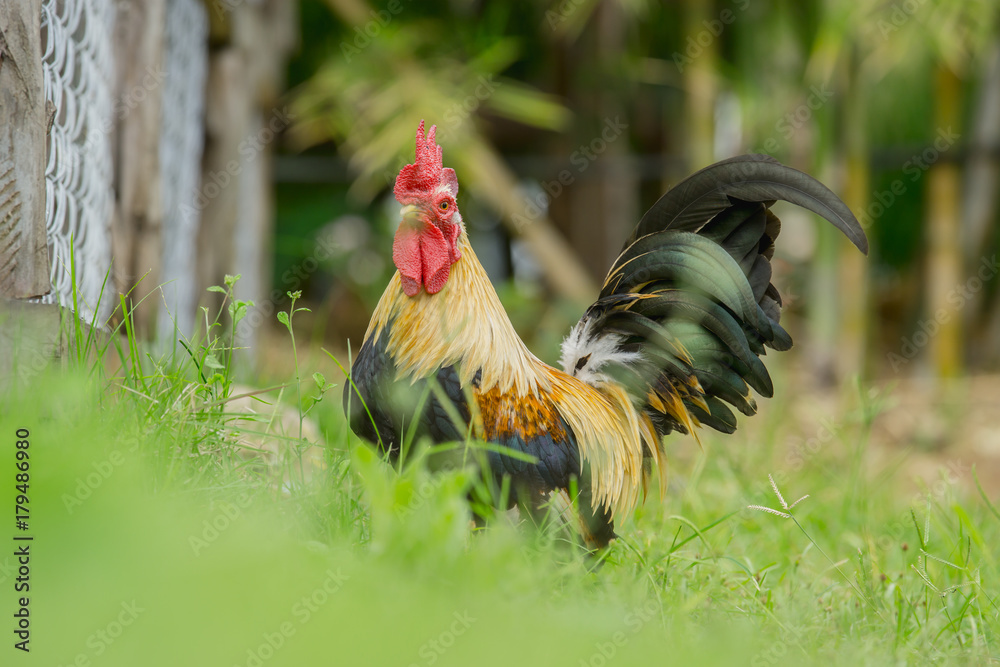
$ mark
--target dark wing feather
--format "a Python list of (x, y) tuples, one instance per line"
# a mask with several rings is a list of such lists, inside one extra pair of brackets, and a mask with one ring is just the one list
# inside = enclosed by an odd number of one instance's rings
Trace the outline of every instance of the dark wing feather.
[[(377, 445), (396, 463), (407, 435), (411, 430), (416, 440), (426, 437), (436, 444), (466, 441), (472, 416), (468, 401), (477, 395), (480, 375), (476, 374), (470, 387), (463, 387), (455, 366), (442, 367), (432, 378), (411, 383), (407, 380), (397, 381), (395, 364), (386, 349), (392, 325), (390, 321), (377, 338), (366, 340), (352, 367), (352, 379), (357, 388), (344, 393), (344, 408), (354, 432)], [(554, 489), (569, 489), (571, 479), (583, 480), (579, 449), (572, 431), (545, 396), (524, 397), (493, 395), (488, 405), (480, 396), (479, 414), (484, 423), (486, 440), (503, 448), (527, 455), (530, 459), (506, 455), (502, 451), (488, 450), (486, 457), (498, 485), (505, 475), (513, 481), (513, 500), (522, 500), (529, 505), (538, 503), (543, 495)], [(447, 451), (436, 456), (433, 465), (448, 465), (453, 458)], [(549, 428), (537, 429), (538, 420), (548, 419)]]
[(451, 366), (440, 369), (432, 381), (422, 380), (412, 384), (408, 381), (397, 382), (395, 365), (387, 350), (388, 338), (392, 325), (391, 321), (375, 339), (366, 340), (352, 366), (351, 380), (343, 395), (344, 409), (349, 418), (352, 430), (360, 436), (374, 443), (395, 462), (399, 458), (404, 438), (412, 428), (415, 439), (425, 436), (438, 443), (464, 440), (470, 415), (466, 396), (455, 368)]
[(379, 337), (366, 339), (353, 364), (350, 378), (344, 389), (342, 398), (344, 411), (348, 418), (352, 430), (361, 437), (379, 445), (380, 449), (394, 460), (399, 456), (400, 434), (394, 423), (390, 406), (390, 388), (395, 376), (395, 366), (386, 351), (388, 340), (388, 327), (382, 331)]

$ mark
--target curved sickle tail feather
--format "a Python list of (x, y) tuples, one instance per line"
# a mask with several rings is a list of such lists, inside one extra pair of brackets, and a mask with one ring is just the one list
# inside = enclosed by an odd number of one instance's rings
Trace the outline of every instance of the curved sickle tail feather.
[(757, 412), (750, 388), (767, 398), (773, 394), (772, 380), (760, 359), (768, 348), (780, 351), (790, 348), (793, 340), (780, 325), (781, 295), (771, 281), (771, 263), (781, 221), (769, 210), (776, 200), (788, 201), (815, 212), (836, 226), (864, 253), (869, 249), (864, 231), (850, 210), (834, 193), (813, 178), (763, 155), (748, 155), (726, 160), (701, 170), (671, 189), (645, 214), (609, 272), (598, 300), (589, 308), (563, 345), (565, 371), (593, 383), (612, 379), (625, 384), (636, 405), (648, 414), (660, 436), (673, 431), (690, 432), (700, 423), (729, 434), (737, 428), (731, 405), (747, 416)]

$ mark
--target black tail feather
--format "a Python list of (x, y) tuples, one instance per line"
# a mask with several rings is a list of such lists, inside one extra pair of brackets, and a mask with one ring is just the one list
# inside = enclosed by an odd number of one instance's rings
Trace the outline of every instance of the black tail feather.
[[(671, 189), (645, 214), (608, 274), (601, 295), (577, 326), (587, 323), (596, 340), (612, 334), (622, 352), (640, 352), (629, 356), (629, 373), (608, 372), (610, 376), (628, 377), (629, 389), (640, 403), (651, 393), (675, 388), (689, 414), (705, 425), (727, 433), (735, 430), (736, 420), (726, 402), (749, 416), (757, 410), (749, 388), (766, 397), (773, 393), (772, 381), (760, 358), (768, 347), (780, 351), (790, 348), (793, 341), (779, 323), (782, 300), (772, 281), (771, 261), (781, 224), (769, 208), (780, 199), (816, 212), (842, 231), (866, 255), (869, 246), (863, 230), (851, 211), (833, 192), (811, 177), (763, 155), (746, 155), (722, 161), (698, 172)], [(648, 403), (644, 404), (659, 432), (684, 429), (685, 420), (676, 415), (660, 414)]]
[(698, 232), (713, 218), (731, 205), (735, 199), (750, 202), (765, 203), (767, 207), (776, 200), (787, 201), (812, 211), (834, 224), (864, 253), (868, 252), (867, 239), (862, 228), (849, 208), (829, 189), (805, 173), (784, 165), (768, 155), (750, 154), (723, 160), (697, 172), (669, 190), (645, 214), (625, 247), (647, 234), (667, 229)]

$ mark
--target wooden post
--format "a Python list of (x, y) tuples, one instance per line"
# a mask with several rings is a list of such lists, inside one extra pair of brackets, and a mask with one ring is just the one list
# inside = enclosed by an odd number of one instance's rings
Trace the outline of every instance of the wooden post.
[(0, 371), (0, 397), (13, 392), (29, 384), (31, 380), (61, 360), (65, 360), (70, 346), (70, 338), (63, 333), (62, 319), (67, 316), (72, 317), (71, 311), (54, 304), (42, 304), (0, 299)]
[(137, 330), (145, 337), (155, 334), (155, 318), (159, 308), (159, 296), (150, 294), (159, 287), (161, 273), (163, 212), (159, 153), (163, 79), (166, 75), (163, 61), (165, 44), (166, 0), (138, 0), (128, 4), (128, 10), (119, 13), (116, 41), (116, 53), (119, 69), (115, 111), (118, 127), (115, 168), (117, 201), (112, 239), (115, 286), (124, 294), (141, 279), (141, 283), (132, 291), (131, 302), (137, 306), (134, 315)]
[[(1000, 39), (994, 38), (984, 65), (979, 82), (980, 87), (968, 147), (968, 161), (965, 168), (962, 225), (963, 256), (965, 269), (970, 277), (979, 270), (984, 259), (989, 262), (992, 237), (996, 233), (994, 224), (1000, 199), (997, 186), (1000, 181), (1000, 158), (997, 154), (997, 148), (1000, 144)], [(963, 323), (967, 328), (967, 337), (970, 357), (967, 361), (970, 367), (995, 366), (1000, 360), (1000, 353), (995, 342), (1000, 339), (1000, 291), (992, 306), (993, 327), (989, 323), (989, 308), (984, 310), (983, 305), (989, 290), (982, 289), (972, 294), (971, 302), (965, 306)]]
[(45, 220), (45, 173), (47, 125), (43, 84), (41, 42), (41, 0), (21, 0), (0, 3), (0, 297), (21, 299), (41, 296), (49, 292), (51, 284)]
[[(567, 187), (572, 224), (568, 225), (567, 234), (593, 280), (602, 281), (607, 271), (619, 254), (623, 242), (630, 234), (641, 214), (638, 200), (639, 188), (635, 172), (629, 159), (629, 127), (632, 123), (624, 106), (620, 87), (601, 87), (597, 90), (583, 95), (585, 106), (600, 120), (598, 125), (590, 127), (579, 137), (595, 159), (587, 171), (577, 175), (577, 181)], [(589, 60), (579, 64), (582, 68), (591, 67), (600, 71), (600, 63), (609, 61), (624, 49), (628, 34), (625, 11), (615, 3), (605, 3), (596, 8), (595, 29), (582, 35), (588, 42)]]
[[(273, 205), (270, 178), (273, 143), (290, 122), (279, 97), (284, 87), (284, 65), (297, 40), (296, 3), (274, 0), (234, 5), (218, 0), (208, 2), (213, 48), (210, 59), (206, 103), (206, 140), (198, 205), (201, 215), (198, 237), (198, 286), (201, 302), (213, 310), (218, 304), (218, 295), (205, 293), (207, 286), (222, 285), (225, 274), (239, 274), (243, 277), (236, 289), (237, 297), (261, 304), (270, 298), (270, 241), (273, 225)], [(238, 345), (253, 351), (257, 340), (254, 327), (241, 329)]]
[(248, 139), (250, 132), (253, 97), (250, 88), (247, 65), (239, 50), (227, 46), (214, 52), (210, 58), (206, 103), (206, 139), (202, 167), (201, 187), (198, 198), (201, 215), (198, 237), (198, 287), (201, 301), (208, 301), (213, 313), (218, 304), (213, 295), (203, 292), (208, 286), (223, 285), (224, 275), (236, 273), (233, 260), (240, 192), (240, 175), (245, 167), (239, 146)]

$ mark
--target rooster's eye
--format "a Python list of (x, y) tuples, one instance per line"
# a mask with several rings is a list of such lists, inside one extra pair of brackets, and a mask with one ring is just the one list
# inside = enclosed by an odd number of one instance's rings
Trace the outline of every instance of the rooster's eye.
[(442, 210), (447, 210), (449, 206), (449, 205), (448, 201), (443, 201), (439, 204), (439, 208)]

